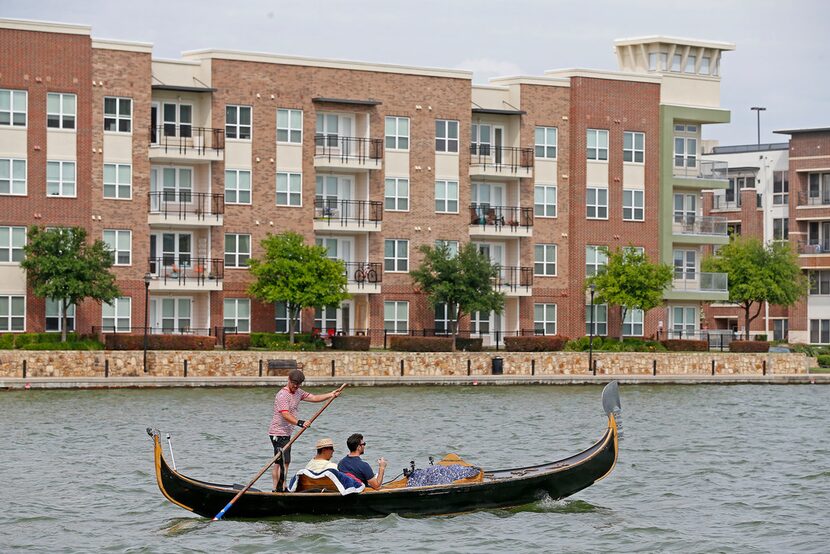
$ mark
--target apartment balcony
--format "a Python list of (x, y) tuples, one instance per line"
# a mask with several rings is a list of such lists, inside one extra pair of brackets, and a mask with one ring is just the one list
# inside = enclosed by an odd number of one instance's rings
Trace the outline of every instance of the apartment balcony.
[(314, 164), (315, 168), (337, 169), (342, 170), (357, 171), (382, 170), (383, 151), (384, 151), (382, 139), (315, 134), (315, 147)]
[(373, 262), (345, 262), (345, 272), (347, 279), (347, 291), (351, 294), (377, 294), (381, 292), (382, 272), (382, 264)]
[(681, 300), (700, 300), (715, 301), (728, 299), (728, 273), (715, 273), (675, 270), (670, 292), (665, 294), (666, 299)]
[(224, 160), (225, 138), (225, 133), (224, 129), (196, 127), (189, 125), (180, 125), (167, 124), (149, 127), (150, 139), (149, 158), (155, 162), (207, 162), (220, 161)]
[(800, 242), (794, 243), (794, 247), (797, 249), (799, 265), (802, 269), (825, 269), (830, 267), (830, 241), (821, 240), (814, 243)]
[(485, 144), (470, 144), (470, 162), (469, 175), (475, 177), (528, 178), (533, 177), (534, 159), (534, 152), (532, 148), (496, 146)]
[(493, 206), (489, 204), (474, 204), (469, 206), (470, 216), (469, 233), (471, 237), (489, 237), (514, 238), (531, 237), (533, 229), (533, 208), (509, 206)]
[(169, 292), (192, 291), (221, 291), (224, 274), (224, 259), (197, 258), (186, 255), (169, 256), (149, 258), (149, 273), (152, 277), (149, 287), (150, 291)]
[(674, 242), (678, 242), (690, 244), (727, 244), (729, 240), (727, 225), (727, 218), (714, 216), (698, 216), (676, 216), (672, 228), (672, 232), (674, 236)]
[(799, 241), (797, 244), (797, 251), (799, 255), (821, 255), (830, 256), (830, 241), (820, 241), (811, 243), (807, 243)]
[(681, 167), (675, 166), (673, 170), (674, 186), (686, 188), (711, 189), (725, 189), (728, 184), (728, 162), (708, 160), (685, 159), (685, 166)]
[(350, 233), (378, 232), (382, 231), (383, 206), (381, 201), (347, 200), (325, 199), (317, 198), (315, 202), (315, 209), (313, 227), (315, 231)]
[(798, 199), (796, 220), (803, 221), (819, 221), (830, 220), (830, 190), (814, 190), (812, 191), (800, 191), (798, 194)]
[(508, 297), (532, 296), (533, 282), (533, 267), (500, 266), (498, 274), (493, 280), (494, 287), (498, 292), (502, 292)]
[(177, 226), (186, 227), (206, 227), (223, 225), (224, 203), (224, 195), (218, 194), (168, 190), (149, 192), (149, 205), (148, 224), (152, 226), (173, 227)]

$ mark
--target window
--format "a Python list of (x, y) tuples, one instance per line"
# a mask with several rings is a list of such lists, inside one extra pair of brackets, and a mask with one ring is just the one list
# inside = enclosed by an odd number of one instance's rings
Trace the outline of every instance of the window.
[(674, 127), (674, 167), (679, 168), (693, 168), (697, 167), (697, 161), (698, 125), (676, 124)]
[[(290, 314), (288, 309), (289, 305), (285, 302), (275, 302), (275, 333), (289, 333), (290, 319)], [(299, 333), (301, 329), (302, 311), (300, 311), (296, 320), (294, 331)]]
[(669, 334), (669, 337), (679, 338), (683, 338), (683, 333), (693, 333), (697, 330), (698, 318), (697, 308), (693, 307), (674, 306), (670, 308), (671, 314), (670, 331), (674, 334)]
[(675, 54), (672, 56), (671, 71), (676, 72), (680, 72), (681, 70), (682, 54)]
[(773, 205), (788, 205), (789, 193), (788, 171), (773, 171)]
[(223, 326), (226, 328), (235, 328), (238, 333), (250, 333), (250, 299), (244, 298), (226, 298), (224, 301), (224, 307)]
[(552, 185), (535, 185), (534, 190), (534, 215), (540, 217), (557, 217), (557, 187)]
[[(593, 304), (593, 335), (598, 336), (605, 336), (608, 334), (607, 327), (607, 305), (603, 304)], [(591, 330), (592, 312), (590, 303), (585, 307), (586, 313), (586, 335), (591, 335)]]
[(772, 319), (773, 325), (773, 341), (788, 341), (788, 319)]
[(686, 66), (685, 73), (695, 73), (696, 60), (696, 56), (689, 54), (686, 59)]
[(75, 167), (75, 162), (65, 161), (47, 161), (47, 196), (76, 197)]
[(556, 266), (557, 248), (556, 244), (536, 244), (534, 248), (535, 252), (534, 275), (541, 276), (556, 276), (557, 272)]
[(384, 209), (392, 211), (409, 211), (409, 183), (408, 179), (402, 178), (385, 178)]
[(623, 137), (623, 162), (644, 163), (644, 147), (645, 133), (641, 132), (635, 132), (625, 131)]
[(405, 301), (384, 301), (384, 331), (391, 333), (406, 333), (408, 330), (408, 311), (409, 303)]
[(816, 270), (808, 272), (808, 276), (810, 285), (809, 295), (813, 296), (826, 295), (830, 295), (830, 270)]
[(450, 240), (439, 240), (441, 239), (435, 241), (436, 247), (446, 246), (451, 257), (455, 257), (458, 253), (459, 243), (458, 241)]
[(808, 173), (808, 204), (813, 205), (825, 205), (830, 204), (830, 173)]
[(7, 331), (25, 331), (25, 296), (5, 295), (0, 295), (0, 332)]
[(459, 209), (458, 204), (458, 181), (453, 181), (440, 180), (435, 182), (435, 209), (436, 213), (458, 213)]
[(131, 199), (132, 194), (131, 189), (131, 164), (104, 164), (104, 198), (119, 199)]
[(302, 175), (299, 173), (278, 172), (276, 178), (276, 205), (281, 206), (302, 206)]
[(589, 219), (608, 219), (608, 188), (601, 188), (589, 187), (587, 188), (586, 201), (586, 217)]
[(538, 303), (534, 305), (534, 331), (536, 334), (549, 335), (556, 335), (557, 329), (556, 325), (557, 305), (550, 303)]
[(249, 106), (227, 105), (226, 108), (226, 126), (225, 124), (226, 136), (229, 139), (236, 139), (251, 140), (251, 114), (252, 108)]
[(623, 323), (623, 336), (643, 336), (644, 333), (643, 328), (644, 314), (643, 310), (634, 308), (626, 309), (626, 314)]
[(24, 159), (18, 159), (2, 158), (0, 161), (0, 195), (12, 195), (25, 196), (27, 193), (27, 161)]
[(303, 114), (302, 110), (292, 109), (277, 109), (277, 142), (298, 144), (302, 144), (302, 134)]
[(337, 331), (337, 321), (338, 319), (337, 314), (338, 310), (337, 306), (330, 305), (322, 308), (315, 308), (314, 322), (313, 323), (314, 328), (326, 331), (333, 330)]
[(129, 333), (131, 329), (131, 297), (121, 297), (114, 299), (111, 304), (102, 303), (102, 324), (105, 332), (120, 332)]
[(64, 93), (47, 93), (47, 128), (71, 129), (75, 129), (76, 103), (76, 95)]
[(608, 130), (587, 129), (587, 160), (604, 161), (608, 161)]
[[(491, 312), (477, 311), (470, 314), (470, 334), (474, 337), (482, 337), (491, 334)], [(496, 322), (500, 321), (496, 318)]]
[(232, 170), (225, 170), (225, 203), (230, 204), (251, 204), (251, 172), (248, 170)]
[(691, 250), (675, 249), (673, 252), (674, 278), (677, 279), (695, 279), (697, 266), (696, 262), (697, 258), (697, 250)]
[(225, 268), (248, 268), (247, 261), (251, 255), (251, 234), (239, 234), (227, 233), (225, 236)]
[(408, 272), (408, 240), (390, 239), (385, 240), (384, 255), (384, 271), (395, 272)]
[[(45, 332), (62, 332), (63, 301), (47, 298), (45, 302)], [(74, 304), (70, 304), (66, 312), (67, 320), (67, 332), (75, 332), (75, 314), (76, 310)]]
[(623, 219), (630, 221), (644, 221), (644, 191), (637, 189), (623, 189)]
[(131, 129), (132, 99), (128, 98), (110, 97), (104, 97), (104, 131), (130, 133)]
[(603, 271), (607, 264), (607, 251), (605, 246), (594, 246), (588, 245), (586, 248), (586, 276), (593, 276)]
[(163, 333), (168, 333), (176, 331), (185, 332), (190, 329), (192, 321), (191, 317), (192, 313), (192, 300), (189, 298), (166, 297), (161, 299), (161, 324)]
[(436, 152), (449, 152), (458, 153), (459, 122), (452, 120), (436, 120)]
[(16, 263), (24, 260), (24, 253), (23, 248), (26, 241), (26, 228), (22, 226), (18, 227), (0, 226), (0, 263), (7, 262)]
[[(163, 137), (181, 137), (188, 138), (192, 136), (193, 111), (193, 106), (189, 104), (181, 104), (173, 102), (164, 102), (162, 105), (162, 126), (158, 129), (163, 131)], [(151, 142), (156, 143), (158, 139), (155, 128), (151, 137)], [(153, 109), (158, 109), (154, 104)]]
[(782, 241), (788, 239), (788, 218), (773, 218), (773, 240), (777, 240)]
[(674, 222), (686, 225), (693, 225), (697, 216), (697, 194), (691, 194), (675, 193), (673, 197), (673, 218)]
[[(830, 319), (810, 319), (810, 342), (814, 344), (825, 344), (830, 343)], [(0, 305), (0, 317), (2, 317), (2, 305)], [(4, 298), (0, 297), (0, 301)]]
[(122, 265), (131, 265), (131, 231), (127, 230), (104, 230), (103, 235), (104, 241), (112, 252), (113, 256), (113, 264), (117, 266)]
[(456, 321), (455, 317), (457, 313), (457, 309), (455, 305), (443, 303), (438, 303), (435, 308), (435, 316), (434, 320), (435, 324), (435, 334), (448, 334), (452, 332), (452, 324)]
[(557, 127), (535, 127), (535, 158), (557, 159)]
[(409, 150), (409, 117), (386, 116), (385, 121), (385, 145), (387, 149), (400, 150)]
[(477, 156), (481, 159), (488, 158), (492, 155), (493, 139), (493, 125), (482, 123), (473, 123), (471, 126), (471, 146), (470, 151), (472, 156)]
[(710, 57), (706, 56), (701, 57), (701, 62), (700, 69), (699, 73), (705, 75), (710, 73)]
[(0, 89), (0, 125), (7, 126), (16, 126), (25, 127), (27, 124), (27, 91)]

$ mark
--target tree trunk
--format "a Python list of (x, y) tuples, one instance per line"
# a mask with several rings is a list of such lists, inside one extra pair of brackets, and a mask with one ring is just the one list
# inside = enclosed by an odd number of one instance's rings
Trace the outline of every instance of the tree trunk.
[(763, 303), (759, 303), (758, 308), (756, 311), (755, 315), (751, 316), (751, 318), (749, 314), (751, 306), (753, 302), (749, 302), (745, 304), (745, 318), (746, 322), (745, 339), (750, 341), (750, 329), (751, 321), (757, 318), (760, 313)]
[(621, 314), (619, 332), (619, 342), (623, 342), (624, 338), (624, 321), (626, 314), (628, 310), (626, 306), (620, 306)]
[(68, 303), (66, 299), (62, 299), (61, 302), (62, 309), (61, 318), (61, 342), (64, 343), (67, 341), (67, 319)]
[(298, 310), (292, 306), (289, 310), (290, 315), (289, 324), (289, 340), (290, 344), (295, 344), (295, 328), (297, 317)]
[(744, 302), (745, 320), (745, 340), (749, 340), (750, 334), (750, 325), (751, 321), (750, 316), (750, 309), (753, 302)]

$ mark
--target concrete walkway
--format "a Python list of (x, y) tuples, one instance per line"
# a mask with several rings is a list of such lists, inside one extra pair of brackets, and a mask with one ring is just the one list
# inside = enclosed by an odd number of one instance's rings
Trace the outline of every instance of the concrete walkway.
[[(678, 375), (674, 376), (628, 375), (552, 375), (538, 376), (516, 375), (454, 376), (417, 376), (367, 377), (363, 376), (341, 377), (307, 377), (305, 387), (334, 387), (346, 382), (350, 386), (511, 385), (573, 385), (602, 384), (615, 380), (624, 385), (715, 385), (760, 384), (766, 385), (805, 384), (830, 384), (830, 374), (795, 374), (791, 375)], [(109, 377), (91, 377), (87, 378), (0, 378), (0, 390), (31, 389), (79, 389), (134, 388), (202, 387), (276, 387), (285, 384), (286, 377)]]

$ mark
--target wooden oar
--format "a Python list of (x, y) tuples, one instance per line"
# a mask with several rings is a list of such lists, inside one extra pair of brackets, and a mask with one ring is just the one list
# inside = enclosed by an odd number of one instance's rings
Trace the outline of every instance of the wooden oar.
[[(268, 464), (263, 467), (252, 480), (241, 490), (235, 496), (213, 519), (213, 521), (219, 521), (225, 514), (242, 495), (249, 490), (258, 479), (276, 462), (280, 459), (283, 451), (291, 447), (291, 446), (315, 420), (333, 401), (337, 397), (331, 397), (326, 403), (313, 417), (307, 420), (308, 426), (300, 429), (280, 451), (270, 460)], [(341, 392), (347, 385), (345, 382), (336, 392)], [(283, 476), (283, 479), (287, 479), (287, 476)]]

